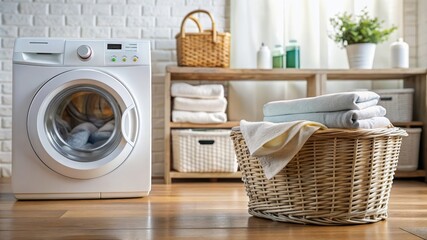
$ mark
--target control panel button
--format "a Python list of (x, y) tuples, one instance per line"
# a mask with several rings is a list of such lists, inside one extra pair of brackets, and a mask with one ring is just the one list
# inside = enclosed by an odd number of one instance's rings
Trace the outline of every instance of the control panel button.
[(137, 62), (139, 58), (137, 57), (139, 56), (134, 56), (133, 58), (133, 62)]
[(127, 57), (125, 56), (122, 57), (122, 62), (126, 62), (127, 61)]
[(92, 55), (92, 53), (93, 53), (91, 48), (89, 47), (91, 46), (85, 45), (81, 45), (77, 50), (77, 54), (80, 58), (85, 60), (89, 59)]
[(112, 62), (116, 62), (117, 61), (117, 57), (116, 56), (112, 56), (111, 59)]

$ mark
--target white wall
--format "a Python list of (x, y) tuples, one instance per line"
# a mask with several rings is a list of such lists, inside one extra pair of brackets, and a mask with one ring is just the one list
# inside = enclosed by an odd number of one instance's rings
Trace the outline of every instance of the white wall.
[[(410, 47), (410, 57), (409, 62), (411, 67), (415, 67), (419, 66), (418, 63), (418, 58), (420, 53), (419, 48), (419, 43), (417, 38), (418, 36), (418, 31), (422, 29), (418, 23), (418, 19), (419, 5), (425, 0), (405, 0), (403, 8), (404, 14), (404, 38), (405, 42), (407, 42)], [(424, 12), (427, 10), (425, 7)], [(425, 30), (424, 33), (427, 33)], [(422, 14), (425, 15), (425, 13)]]
[[(229, 31), (229, 0), (0, 0), (0, 143), (0, 176), (10, 176), (11, 168), (11, 156), (12, 72), (12, 53), (15, 37), (59, 37), (82, 38), (137, 38), (150, 39), (152, 43), (153, 100), (153, 176), (163, 176), (163, 123), (164, 93), (163, 78), (166, 65), (176, 64), (175, 41), (174, 37), (179, 31), (180, 25), (184, 16), (191, 11), (200, 8), (208, 10), (214, 15), (218, 29), (222, 31)], [(202, 25), (211, 28), (206, 19), (202, 19)]]
[(427, 1), (423, 0), (419, 0), (418, 3), (418, 9), (417, 7), (418, 13), (418, 35), (417, 33), (418, 41), (418, 66), (426, 68), (427, 66), (427, 13)]

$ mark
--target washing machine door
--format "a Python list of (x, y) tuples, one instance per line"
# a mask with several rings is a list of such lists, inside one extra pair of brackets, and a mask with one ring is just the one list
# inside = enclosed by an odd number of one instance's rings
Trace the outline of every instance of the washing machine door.
[(112, 171), (123, 163), (131, 152), (138, 137), (138, 115), (136, 106), (130, 93), (119, 81), (112, 76), (100, 71), (79, 69), (65, 72), (54, 77), (42, 86), (34, 97), (29, 109), (27, 121), (28, 134), (32, 147), (42, 162), (55, 172), (68, 177), (82, 179), (96, 178)]

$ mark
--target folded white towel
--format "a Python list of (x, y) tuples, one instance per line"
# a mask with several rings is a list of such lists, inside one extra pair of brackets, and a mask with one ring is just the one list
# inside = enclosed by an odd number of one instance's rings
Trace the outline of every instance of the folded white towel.
[(347, 92), (324, 95), (316, 97), (270, 102), (264, 105), (263, 112), (265, 116), (274, 116), (288, 114), (323, 112), (327, 112), (349, 110), (357, 110), (364, 109), (371, 106), (374, 106), (378, 103), (380, 96), (374, 92), (366, 91), (361, 91), (359, 92)]
[(296, 114), (292, 114), (273, 116), (265, 116), (264, 121), (272, 122), (276, 123), (285, 122), (289, 122), (299, 120), (315, 121), (323, 124), (330, 128), (369, 128), (386, 127), (391, 124), (388, 119), (384, 117), (386, 113), (386, 109), (378, 105), (359, 110), (352, 110), (344, 111), (328, 112), (306, 113)]
[(372, 118), (360, 120), (357, 121), (357, 125), (356, 128), (363, 128), (368, 129), (379, 128), (383, 128), (387, 127), (391, 125), (391, 123), (389, 119), (385, 117), (374, 117)]
[(175, 122), (181, 122), (200, 123), (204, 124), (211, 123), (223, 123), (227, 121), (227, 117), (226, 113), (222, 112), (206, 113), (208, 112), (195, 112), (183, 111), (173, 110), (172, 113), (172, 121)]
[(189, 98), (179, 97), (175, 97), (173, 100), (173, 110), (193, 111), (204, 112), (225, 112), (227, 105), (227, 101), (224, 97), (216, 99), (199, 99)]
[(200, 98), (207, 99), (211, 99), (220, 98), (224, 97), (224, 89), (223, 85), (217, 84), (199, 85), (195, 86), (185, 83), (173, 83), (171, 87), (171, 96), (176, 97)]
[(248, 122), (243, 119), (240, 123), (240, 129), (244, 138), (250, 154), (259, 158), (261, 166), (263, 167), (264, 173), (267, 179), (270, 179), (282, 170), (299, 151), (312, 134), (319, 129), (326, 129), (327, 127), (319, 123), (307, 121), (298, 121), (283, 123), (255, 122)]

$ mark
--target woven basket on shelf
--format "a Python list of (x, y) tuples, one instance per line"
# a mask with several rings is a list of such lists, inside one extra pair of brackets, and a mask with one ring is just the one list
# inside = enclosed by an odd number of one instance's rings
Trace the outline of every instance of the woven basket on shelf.
[(229, 137), (230, 133), (230, 130), (215, 129), (176, 129), (172, 131), (173, 168), (180, 172), (237, 172), (237, 163), (235, 157), (235, 153), (233, 148), (233, 144)]
[(402, 137), (407, 135), (405, 131), (397, 128), (362, 130), (330, 129), (318, 131), (312, 135), (299, 152), (282, 171), (273, 178), (269, 180), (265, 178), (263, 170), (256, 157), (251, 157), (239, 128), (233, 128), (231, 135), (236, 153), (243, 180), (249, 199), (249, 214), (278, 221), (307, 224), (330, 225), (359, 224), (376, 222), (387, 218), (388, 202), (393, 179), (398, 160)]
[(383, 89), (373, 90), (380, 95), (380, 100), (377, 105), (383, 106), (387, 111), (386, 116), (390, 121), (395, 122), (408, 122), (412, 121), (413, 109), (413, 101), (414, 89), (410, 88), (403, 89)]
[[(177, 54), (178, 66), (199, 67), (222, 67), (226, 68), (229, 67), (230, 59), (230, 33), (217, 33), (215, 22), (213, 17), (207, 10), (196, 10), (187, 14), (182, 21), (180, 33), (176, 34)], [(203, 13), (208, 15), (212, 22), (212, 30), (203, 30), (198, 20), (192, 15), (197, 13)], [(195, 22), (200, 32), (185, 32), (185, 24), (188, 18), (189, 19)]]

